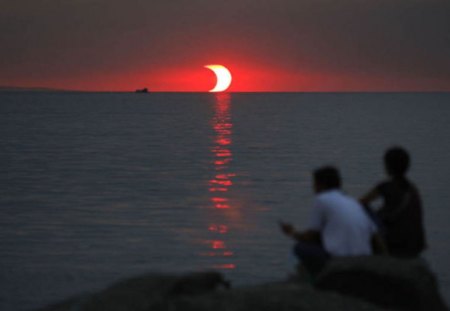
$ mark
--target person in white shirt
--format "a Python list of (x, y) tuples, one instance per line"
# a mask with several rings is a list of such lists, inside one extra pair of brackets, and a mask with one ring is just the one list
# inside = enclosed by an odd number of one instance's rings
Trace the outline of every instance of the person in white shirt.
[(314, 190), (316, 194), (308, 228), (304, 231), (296, 231), (292, 225), (285, 223), (280, 223), (283, 233), (297, 241), (293, 251), (304, 266), (313, 276), (320, 272), (327, 261), (332, 257), (369, 255), (373, 254), (373, 244), (377, 249), (384, 250), (384, 245), (377, 232), (377, 228), (358, 201), (341, 191), (341, 180), (338, 170), (330, 166), (317, 169), (313, 174), (314, 180)]

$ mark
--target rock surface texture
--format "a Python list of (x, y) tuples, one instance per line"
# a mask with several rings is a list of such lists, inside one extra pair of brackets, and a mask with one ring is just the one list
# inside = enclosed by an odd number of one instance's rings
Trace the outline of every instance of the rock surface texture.
[(346, 295), (360, 298), (382, 307), (386, 307), (403, 310), (443, 310), (447, 309), (440, 295), (438, 285), (435, 277), (428, 267), (425, 261), (418, 259), (405, 260), (388, 257), (374, 256), (370, 257), (352, 257), (337, 259), (330, 262), (318, 277), (315, 283), (316, 288), (323, 290), (331, 290)]
[(332, 261), (314, 283), (298, 280), (235, 288), (231, 289), (229, 284), (219, 272), (194, 273), (180, 276), (176, 275), (149, 274), (119, 282), (100, 292), (72, 298), (57, 304), (40, 309), (40, 311), (61, 311), (65, 310), (92, 311), (106, 310), (111, 311), (182, 311), (220, 311), (319, 310), (382, 310), (392, 309), (409, 310), (446, 310), (438, 291), (434, 277), (422, 261), (400, 261), (390, 258), (362, 258), (345, 258)]

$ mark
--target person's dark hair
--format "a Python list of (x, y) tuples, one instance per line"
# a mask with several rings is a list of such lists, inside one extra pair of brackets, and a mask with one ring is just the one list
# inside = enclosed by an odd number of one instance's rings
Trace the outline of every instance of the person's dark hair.
[(394, 177), (403, 177), (409, 169), (410, 162), (410, 158), (408, 152), (404, 149), (400, 147), (392, 147), (386, 151), (384, 157), (384, 161), (386, 169), (388, 174)]
[(326, 166), (315, 170), (313, 174), (315, 182), (320, 185), (323, 190), (335, 189), (335, 188), (339, 189), (341, 186), (341, 180), (339, 172), (335, 167), (330, 166)]

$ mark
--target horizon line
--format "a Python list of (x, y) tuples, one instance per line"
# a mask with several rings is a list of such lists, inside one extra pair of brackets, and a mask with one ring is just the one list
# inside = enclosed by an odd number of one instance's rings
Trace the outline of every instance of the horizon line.
[(317, 91), (302, 90), (294, 91), (290, 90), (282, 91), (228, 91), (220, 92), (198, 91), (153, 91), (151, 90), (147, 93), (137, 93), (136, 90), (122, 90), (118, 91), (110, 90), (91, 90), (63, 89), (48, 87), (34, 87), (12, 86), (0, 86), (0, 92), (14, 92), (21, 93), (19, 92), (54, 93), (118, 93), (131, 94), (129, 93), (144, 95), (159, 93), (159, 94), (166, 93), (210, 94), (215, 95), (224, 94), (267, 93), (449, 93), (450, 90), (327, 90)]

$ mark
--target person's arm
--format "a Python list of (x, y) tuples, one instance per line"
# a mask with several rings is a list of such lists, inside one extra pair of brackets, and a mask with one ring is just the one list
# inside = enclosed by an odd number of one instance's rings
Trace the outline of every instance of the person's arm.
[(292, 225), (285, 223), (280, 223), (281, 228), (283, 233), (288, 236), (298, 241), (315, 242), (319, 242), (320, 240), (320, 232), (316, 230), (311, 230), (311, 229), (300, 232), (295, 230), (295, 229)]
[(377, 199), (380, 195), (380, 194), (377, 187), (375, 187), (359, 199), (360, 203), (364, 206), (366, 206), (373, 201)]
[(323, 214), (323, 208), (319, 201), (316, 199), (315, 203), (313, 207), (308, 227), (309, 229), (302, 231), (296, 231), (294, 227), (290, 224), (284, 223), (280, 221), (280, 226), (285, 235), (289, 236), (295, 240), (300, 241), (316, 243), (321, 243), (321, 228), (323, 228), (323, 223), (324, 219)]

